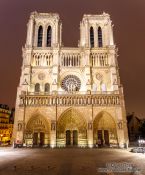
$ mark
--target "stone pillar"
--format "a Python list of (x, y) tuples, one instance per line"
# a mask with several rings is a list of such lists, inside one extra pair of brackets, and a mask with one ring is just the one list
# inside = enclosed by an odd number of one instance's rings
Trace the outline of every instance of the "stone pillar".
[(57, 146), (56, 141), (57, 141), (56, 138), (56, 122), (55, 121), (51, 121), (51, 126), (50, 139), (50, 147), (53, 148)]
[(62, 23), (60, 23), (60, 27), (58, 28), (60, 28), (59, 33), (59, 43), (61, 47), (62, 43)]
[(93, 126), (92, 122), (89, 122), (88, 125), (87, 135), (88, 137), (87, 136), (88, 143), (88, 147), (91, 148), (93, 147)]
[(46, 45), (47, 35), (47, 28), (43, 26), (43, 34), (42, 43), (42, 47), (44, 47), (45, 49)]
[(58, 36), (59, 32), (58, 34), (59, 31), (58, 26), (58, 21), (57, 21), (55, 29), (55, 46), (58, 46), (59, 40)]
[(27, 37), (26, 44), (28, 47), (32, 47), (33, 35), (34, 19), (34, 15), (31, 15), (29, 21), (27, 25)]
[(120, 148), (124, 148), (125, 144), (125, 138), (124, 131), (123, 127), (124, 129), (123, 125), (123, 121), (121, 119), (119, 122), (118, 120), (117, 126), (118, 124), (117, 133), (118, 139), (118, 143)]
[(96, 29), (96, 26), (93, 26), (94, 32), (94, 47), (98, 47), (98, 25)]
[(91, 90), (91, 78), (90, 65), (90, 59), (89, 61), (90, 52), (91, 51), (87, 50), (84, 55), (85, 55), (84, 58), (85, 62), (86, 60), (85, 65), (85, 71), (86, 83), (85, 88), (86, 86), (86, 90)]
[(40, 132), (38, 132), (38, 145), (40, 145)]
[[(13, 139), (14, 143), (19, 144), (23, 144), (23, 140), (24, 141), (23, 139), (25, 137), (23, 136), (24, 132), (24, 126), (25, 128), (24, 121), (24, 110), (26, 109), (22, 108), (19, 108), (19, 102), (17, 97), (17, 99), (15, 115), (16, 116), (15, 119), (13, 131)], [(19, 115), (19, 119), (18, 117)]]
[(90, 37), (89, 39), (89, 32), (90, 34), (89, 29), (88, 25), (89, 25), (87, 20), (85, 20), (84, 25), (85, 32), (84, 32), (83, 36), (85, 39), (85, 46), (88, 47), (90, 46), (90, 40), (89, 42)]
[(113, 26), (110, 22), (110, 33), (109, 31), (110, 35), (109, 34), (110, 37), (110, 45), (114, 45), (113, 30)]
[(57, 81), (58, 77), (58, 61), (59, 55), (58, 50), (55, 50), (53, 53), (53, 65), (52, 72), (53, 76), (52, 74), (53, 78), (52, 76), (53, 80), (52, 87), (52, 91), (57, 91), (57, 85), (58, 79)]
[(118, 132), (118, 143), (120, 148), (124, 148), (124, 144), (125, 142), (124, 138), (124, 134), (123, 130), (118, 130), (117, 134)]

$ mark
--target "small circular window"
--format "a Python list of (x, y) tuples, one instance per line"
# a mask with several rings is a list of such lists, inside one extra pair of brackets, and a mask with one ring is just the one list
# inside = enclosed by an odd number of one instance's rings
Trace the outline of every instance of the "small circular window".
[(81, 86), (81, 82), (79, 78), (77, 76), (73, 75), (68, 75), (62, 80), (61, 85), (62, 89), (64, 89), (66, 91), (71, 92), (75, 91), (79, 91)]

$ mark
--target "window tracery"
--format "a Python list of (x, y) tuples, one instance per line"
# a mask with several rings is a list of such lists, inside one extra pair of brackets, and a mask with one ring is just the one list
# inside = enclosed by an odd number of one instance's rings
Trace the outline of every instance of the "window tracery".
[(71, 92), (75, 91), (79, 91), (79, 90), (81, 86), (81, 82), (79, 78), (77, 76), (73, 75), (68, 75), (62, 80), (61, 87), (66, 91)]

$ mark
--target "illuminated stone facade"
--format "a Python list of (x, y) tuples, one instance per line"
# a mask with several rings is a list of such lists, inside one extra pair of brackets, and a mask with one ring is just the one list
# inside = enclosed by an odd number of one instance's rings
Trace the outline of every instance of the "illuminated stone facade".
[(50, 13), (41, 13), (33, 12), (30, 17), (27, 27), (27, 37), (25, 46), (22, 51), (23, 53), (23, 60), (22, 71), (19, 85), (17, 90), (16, 109), (14, 133), (15, 142), (29, 146), (41, 146), (60, 147), (69, 146), (92, 147), (98, 143), (109, 146), (114, 145), (122, 146), (128, 143), (126, 115), (124, 102), (123, 89), (120, 83), (117, 60), (117, 50), (114, 43), (113, 34), (112, 23), (108, 14), (104, 13), (100, 15), (84, 15), (80, 25), (80, 40), (77, 47), (64, 47), (62, 43), (62, 25), (58, 14)]

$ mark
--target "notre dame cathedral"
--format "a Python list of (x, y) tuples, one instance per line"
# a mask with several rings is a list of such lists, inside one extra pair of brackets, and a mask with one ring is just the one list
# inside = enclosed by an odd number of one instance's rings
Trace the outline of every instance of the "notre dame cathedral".
[(123, 88), (120, 83), (119, 70), (117, 60), (117, 49), (114, 43), (112, 22), (109, 15), (105, 13), (98, 15), (85, 14), (80, 24), (80, 39), (77, 47), (64, 47), (62, 43), (62, 23), (57, 13), (42, 13), (32, 12), (27, 27), (27, 33), (26, 44), (22, 50), (23, 60), (20, 81), (17, 91), (15, 119), (14, 132), (13, 136), (15, 144), (21, 144), (26, 146), (61, 147), (73, 146), (84, 147), (93, 147), (101, 143), (102, 146), (115, 146), (124, 147), (125, 144), (128, 144), (128, 139), (126, 115), (123, 91)]

